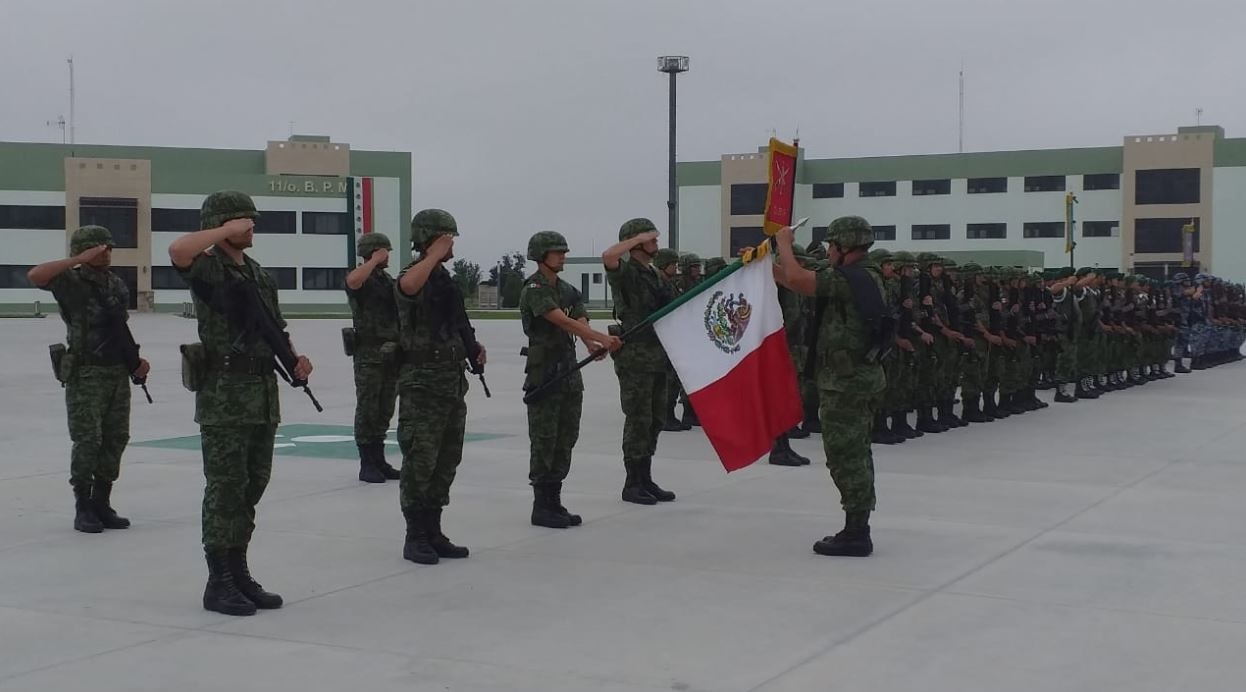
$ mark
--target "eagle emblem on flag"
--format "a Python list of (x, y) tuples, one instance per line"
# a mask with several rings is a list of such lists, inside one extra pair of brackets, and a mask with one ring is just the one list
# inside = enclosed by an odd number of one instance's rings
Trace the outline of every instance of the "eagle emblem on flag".
[(724, 353), (731, 354), (740, 351), (740, 343), (747, 329), (752, 313), (752, 307), (743, 293), (732, 295), (718, 291), (713, 294), (706, 306), (704, 314), (704, 324), (707, 335), (714, 344)]

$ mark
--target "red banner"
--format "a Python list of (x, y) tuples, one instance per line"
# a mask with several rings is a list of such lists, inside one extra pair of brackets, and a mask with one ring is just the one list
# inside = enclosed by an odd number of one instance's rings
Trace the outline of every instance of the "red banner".
[(764, 218), (764, 231), (767, 236), (773, 236), (779, 229), (792, 223), (796, 178), (797, 148), (772, 137), (769, 142), (768, 163), (768, 187)]

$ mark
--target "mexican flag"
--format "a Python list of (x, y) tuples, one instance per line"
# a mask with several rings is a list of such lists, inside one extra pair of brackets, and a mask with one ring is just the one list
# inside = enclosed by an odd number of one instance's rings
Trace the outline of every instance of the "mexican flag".
[(764, 256), (746, 265), (738, 260), (655, 314), (653, 327), (666, 351), (713, 448), (728, 472), (748, 466), (769, 452), (776, 437), (799, 423), (804, 418), (795, 371), (789, 352), (772, 267), (772, 257)]

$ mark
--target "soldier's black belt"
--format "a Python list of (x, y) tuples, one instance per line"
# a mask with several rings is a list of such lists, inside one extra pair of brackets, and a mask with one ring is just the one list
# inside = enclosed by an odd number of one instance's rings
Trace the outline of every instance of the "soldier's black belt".
[(404, 363), (414, 365), (422, 365), (436, 363), (448, 363), (466, 360), (466, 355), (464, 351), (450, 347), (442, 348), (419, 349), (404, 351), (402, 359)]
[(225, 373), (257, 375), (264, 375), (274, 372), (274, 362), (272, 358), (259, 358), (254, 356), (229, 354), (215, 358), (212, 362), (212, 369)]
[(87, 366), (96, 366), (103, 367), (120, 366), (124, 365), (122, 358), (108, 355), (100, 355), (88, 352), (80, 352), (74, 354), (80, 365)]

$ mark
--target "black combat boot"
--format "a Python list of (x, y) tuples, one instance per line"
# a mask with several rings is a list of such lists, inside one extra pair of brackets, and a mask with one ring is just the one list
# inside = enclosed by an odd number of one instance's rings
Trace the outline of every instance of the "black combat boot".
[(938, 410), (938, 423), (947, 425), (949, 429), (965, 427), (969, 424), (964, 421), (954, 413), (955, 399), (946, 399), (940, 403)]
[(131, 524), (130, 520), (117, 514), (110, 504), (110, 498), (112, 487), (112, 482), (96, 480), (93, 487), (92, 502), (95, 512), (102, 526), (107, 529), (128, 529)]
[(1087, 377), (1083, 377), (1077, 383), (1076, 393), (1076, 398), (1081, 399), (1096, 399), (1100, 397), (1101, 393), (1093, 389), (1092, 384), (1093, 378)]
[(685, 425), (675, 414), (674, 406), (672, 405), (666, 415), (662, 430), (664, 432), (677, 432), (686, 431), (691, 429), (691, 425)]
[(996, 399), (996, 390), (992, 389), (983, 392), (983, 406), (982, 411), (984, 415), (989, 417), (993, 420), (1001, 420), (1009, 416), (998, 406)]
[(625, 458), (624, 462), (626, 471), (625, 484), (622, 493), (622, 500), (626, 502), (643, 505), (656, 505), (657, 501), (643, 486), (643, 478), (639, 470), (639, 460), (630, 460)]
[(1049, 404), (1043, 401), (1037, 396), (1035, 387), (1032, 387), (1026, 391), (1026, 396), (1032, 409), (1030, 410), (1040, 410), (1049, 407)]
[(91, 496), (92, 492), (91, 486), (85, 485), (73, 486), (75, 501), (75, 515), (73, 526), (76, 531), (87, 533), (101, 533), (104, 528), (97, 513)]
[(646, 457), (641, 462), (639, 468), (641, 472), (642, 484), (642, 488), (651, 496), (660, 502), (667, 502), (674, 501), (676, 497), (675, 493), (663, 489), (654, 482), (652, 478), (652, 457)]
[(1022, 396), (1022, 392), (1018, 390), (1007, 395), (1006, 407), (1009, 413), (1016, 415), (1020, 415), (1031, 411), (1024, 406), (1021, 400)]
[(972, 396), (962, 396), (963, 402), (963, 411), (962, 416), (963, 420), (972, 423), (982, 423), (989, 422), (993, 419), (983, 413), (980, 409), (980, 405), (981, 397), (977, 395)]
[(892, 418), (892, 430), (902, 436), (908, 439), (916, 439), (924, 436), (924, 433), (917, 430), (908, 423), (908, 410), (893, 411)]
[(821, 434), (821, 429), (819, 411), (816, 409), (805, 411), (805, 417), (801, 427), (812, 435)]
[(555, 509), (561, 514), (567, 518), (568, 525), (573, 527), (582, 525), (582, 516), (570, 513), (561, 503), (561, 499), (562, 481), (555, 481), (550, 483), (548, 491), (549, 495), (551, 508)]
[(894, 445), (906, 441), (907, 438), (893, 435), (886, 425), (886, 415), (880, 412), (875, 415), (871, 433), (871, 443), (875, 444)]
[(931, 414), (931, 407), (924, 405), (918, 407), (917, 422), (916, 430), (924, 433), (937, 434), (947, 430), (935, 422)]
[(383, 441), (371, 443), (371, 447), (374, 464), (381, 472), (386, 480), (397, 480), (401, 477), (399, 470), (390, 465), (386, 459), (385, 444)]
[(438, 557), (442, 558), (457, 559), (468, 558), (470, 549), (453, 544), (442, 531), (441, 527), (442, 507), (426, 510), (426, 517), (429, 542)]
[(546, 482), (533, 482), (532, 486), (534, 498), (531, 515), (531, 525), (549, 528), (565, 529), (570, 526), (569, 519), (561, 513), (551, 501), (550, 492), (550, 484)]
[(1071, 403), (1076, 402), (1078, 398), (1073, 391), (1073, 385), (1066, 383), (1057, 384), (1057, 392), (1054, 400), (1059, 403)]
[(799, 425), (787, 431), (786, 436), (790, 439), (806, 439), (810, 437), (810, 433), (802, 429)]
[(1159, 363), (1157, 367), (1158, 367), (1160, 374), (1162, 378), (1167, 379), (1175, 377), (1174, 373), (1169, 371), (1167, 367), (1168, 362), (1165, 360)]
[(846, 512), (845, 528), (833, 536), (828, 536), (814, 544), (813, 549), (815, 553), (826, 556), (842, 556), (863, 557), (871, 555), (873, 548), (868, 520), (870, 512)]
[(247, 560), (247, 546), (228, 549), (227, 556), (230, 573), (238, 590), (259, 609), (279, 609), (284, 601), (280, 595), (265, 591), (263, 587), (253, 579), (249, 571)]
[(430, 543), (430, 538), (425, 518), (426, 510), (410, 508), (403, 511), (406, 522), (406, 535), (403, 548), (403, 558), (419, 564), (432, 565), (438, 564), (439, 556)]
[(774, 440), (768, 459), (768, 463), (772, 465), (795, 467), (802, 465), (799, 460), (794, 457), (788, 441), (785, 435), (781, 435)]
[(1180, 374), (1187, 374), (1191, 372), (1191, 369), (1186, 364), (1184, 358), (1176, 358), (1174, 361), (1174, 372)]
[(357, 443), (360, 460), (360, 469), (358, 474), (358, 478), (361, 482), (377, 484), (385, 482), (386, 478), (383, 472), (376, 464), (374, 455), (371, 443)]
[(694, 409), (686, 400), (683, 406), (683, 413), (682, 424), (689, 429), (701, 426), (699, 419)]
[(256, 604), (240, 591), (235, 581), (229, 566), (229, 558), (227, 549), (213, 549), (205, 548), (205, 557), (209, 571), (209, 575), (203, 597), (203, 608), (207, 610), (233, 616), (250, 616), (256, 613)]

